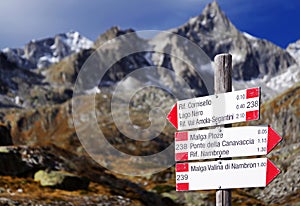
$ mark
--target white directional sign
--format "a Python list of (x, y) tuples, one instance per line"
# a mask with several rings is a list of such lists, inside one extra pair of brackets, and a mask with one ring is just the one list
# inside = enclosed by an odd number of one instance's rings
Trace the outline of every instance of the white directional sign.
[(186, 130), (196, 128), (226, 124), (233, 123), (259, 119), (260, 97), (260, 87), (225, 93), (221, 94), (213, 95), (190, 99), (178, 101), (174, 106), (168, 116), (169, 121), (179, 130)]
[(208, 162), (202, 162), (180, 163), (176, 164), (176, 191), (198, 190), (221, 189), (237, 188), (258, 187), (264, 187), (268, 185), (280, 172), (280, 171), (271, 161), (266, 158), (257, 158), (253, 159), (229, 160), (224, 160)]
[(216, 128), (208, 130), (202, 130), (179, 132), (175, 132), (175, 160), (178, 161), (194, 160), (215, 158), (234, 157), (243, 156), (266, 155), (280, 142), (282, 138), (269, 126), (265, 125), (266, 126), (247, 126), (243, 127), (221, 128)]

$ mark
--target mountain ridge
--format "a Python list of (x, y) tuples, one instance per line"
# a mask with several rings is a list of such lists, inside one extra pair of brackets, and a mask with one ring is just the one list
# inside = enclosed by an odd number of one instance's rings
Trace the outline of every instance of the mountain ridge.
[[(286, 89), (290, 85), (300, 80), (299, 76), (291, 46), (286, 51), (267, 41), (252, 36), (244, 32), (240, 32), (229, 20), (216, 2), (213, 2), (205, 7), (200, 15), (192, 18), (181, 26), (168, 31), (185, 37), (199, 45), (208, 55), (212, 60), (217, 53), (231, 53), (233, 57), (233, 83), (234, 89), (239, 89), (256, 84), (264, 88), (267, 93), (263, 94), (263, 98), (268, 99)], [(25, 72), (21, 69), (34, 70), (40, 77), (38, 90), (46, 91), (50, 89), (57, 90), (57, 87), (67, 87), (68, 90), (72, 90), (72, 85), (75, 81), (78, 73), (86, 59), (101, 45), (105, 42), (121, 35), (132, 33), (134, 29), (127, 29), (123, 30), (116, 26), (111, 28), (102, 34), (93, 42), (82, 36), (77, 32), (69, 32), (65, 34), (59, 34), (51, 38), (32, 41), (22, 49), (7, 49), (0, 51), (1, 54), (7, 63), (12, 64), (16, 71)], [(199, 96), (207, 94), (204, 84), (199, 77), (195, 75), (191, 68), (171, 58), (167, 55), (159, 54), (160, 55), (147, 53), (134, 55), (125, 59), (113, 66), (108, 72), (100, 86), (113, 86), (130, 72), (136, 69), (148, 66), (161, 66), (173, 70), (180, 75), (184, 74), (184, 78), (194, 91), (194, 95)], [(157, 42), (149, 41), (136, 36), (135, 43), (144, 44), (149, 48), (154, 48), (158, 46), (163, 49), (173, 48), (183, 55), (188, 59), (192, 60), (191, 54), (180, 50), (180, 45), (170, 39), (162, 39)], [(20, 98), (24, 102), (27, 97), (22, 97), (22, 93), (19, 94), (14, 92), (13, 85), (23, 87), (20, 80), (8, 80), (4, 79), (1, 87), (4, 95), (10, 92), (12, 98)], [(286, 84), (282, 81), (287, 81), (286, 76), (293, 72), (296, 72), (295, 78), (291, 79), (290, 83)], [(24, 75), (20, 75), (20, 79), (25, 82)], [(44, 84), (49, 88), (39, 86)], [(160, 63), (157, 59), (164, 59)], [(156, 79), (160, 82), (165, 80)], [(14, 105), (14, 100), (10, 103)], [(113, 55), (112, 51), (108, 51)]]
[(32, 40), (22, 48), (18, 48), (14, 49), (8, 48), (3, 49), (2, 51), (7, 57), (11, 61), (16, 63), (18, 67), (29, 69), (41, 68), (49, 66), (50, 64), (57, 63), (65, 57), (71, 54), (76, 53), (84, 49), (89, 49), (93, 47), (93, 42), (86, 38), (80, 35), (79, 32), (72, 31), (70, 32), (57, 34), (52, 39), (51, 37), (37, 40)]

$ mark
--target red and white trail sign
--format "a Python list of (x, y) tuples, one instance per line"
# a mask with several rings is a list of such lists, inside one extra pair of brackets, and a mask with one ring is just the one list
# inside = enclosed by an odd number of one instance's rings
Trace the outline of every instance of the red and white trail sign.
[(178, 161), (197, 160), (202, 159), (221, 158), (230, 157), (249, 156), (264, 155), (268, 154), (282, 139), (270, 126), (266, 125), (262, 126), (247, 126), (243, 127), (221, 128), (216, 128), (208, 130), (202, 130), (178, 132), (175, 133), (175, 160)]
[(223, 160), (207, 162), (202, 162), (180, 163), (176, 164), (176, 191), (199, 190), (222, 189), (237, 188), (260, 187), (266, 187), (280, 172), (280, 171), (271, 161), (266, 158), (256, 158), (252, 159), (228, 160)]
[(186, 130), (190, 129), (210, 126), (214, 126), (233, 123), (259, 119), (260, 97), (260, 87), (248, 89), (225, 93), (201, 97), (183, 100), (178, 101), (173, 107), (169, 114), (167, 118), (174, 126), (178, 130)]

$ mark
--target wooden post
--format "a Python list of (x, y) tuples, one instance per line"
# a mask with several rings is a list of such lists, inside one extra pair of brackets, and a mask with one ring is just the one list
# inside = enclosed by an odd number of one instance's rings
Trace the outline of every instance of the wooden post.
[[(214, 60), (215, 64), (215, 68), (214, 85), (215, 94), (222, 93), (231, 92), (232, 90), (232, 56), (229, 54), (220, 54), (216, 56), (215, 56)], [(227, 189), (221, 189), (216, 191), (216, 206), (231, 206), (231, 190)], [(231, 124), (227, 124), (226, 127), (231, 127)], [(227, 158), (230, 159), (232, 158)]]

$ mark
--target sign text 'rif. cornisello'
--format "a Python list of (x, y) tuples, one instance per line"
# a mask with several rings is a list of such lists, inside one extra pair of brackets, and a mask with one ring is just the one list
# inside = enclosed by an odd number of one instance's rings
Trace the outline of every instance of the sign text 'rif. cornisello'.
[(225, 93), (195, 98), (183, 100), (178, 101), (173, 107), (168, 116), (168, 120), (174, 125), (177, 130), (185, 130), (203, 127), (220, 125), (259, 119), (260, 97), (260, 87), (248, 89)]
[(222, 189), (237, 188), (260, 187), (266, 187), (280, 172), (280, 171), (271, 161), (266, 158), (256, 158), (252, 159), (228, 160), (223, 160), (207, 162), (200, 162), (180, 163), (176, 164), (176, 191), (199, 190)]
[(268, 125), (263, 126), (250, 126), (226, 128), (217, 128), (206, 130), (201, 130), (178, 132), (175, 133), (175, 161), (199, 160), (202, 159), (221, 158), (232, 157), (247, 156), (266, 155), (283, 139)]

